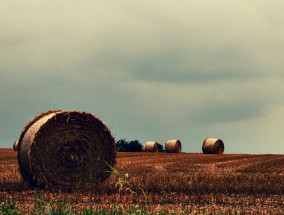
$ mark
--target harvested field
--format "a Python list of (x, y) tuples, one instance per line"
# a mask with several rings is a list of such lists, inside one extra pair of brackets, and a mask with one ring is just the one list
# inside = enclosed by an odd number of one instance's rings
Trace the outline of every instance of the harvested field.
[[(284, 155), (257, 155), (235, 154), (211, 155), (183, 153), (176, 154), (160, 153), (117, 153), (117, 163), (115, 168), (119, 171), (119, 175), (113, 173), (105, 183), (97, 186), (87, 193), (79, 192), (72, 193), (44, 191), (34, 188), (30, 188), (22, 179), (18, 169), (17, 153), (10, 149), (0, 149), (0, 212), (13, 203), (19, 213), (24, 214), (35, 212), (47, 213), (53, 210), (62, 210), (74, 213), (82, 213), (86, 210), (110, 212), (117, 214), (137, 213), (141, 212), (154, 213), (215, 214), (284, 214)], [(125, 181), (129, 182), (132, 193), (127, 188)], [(120, 181), (119, 186), (114, 186)]]

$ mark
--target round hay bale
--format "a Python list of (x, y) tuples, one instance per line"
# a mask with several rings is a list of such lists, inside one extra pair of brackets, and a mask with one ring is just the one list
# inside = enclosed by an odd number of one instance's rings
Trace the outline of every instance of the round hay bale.
[(165, 142), (165, 152), (170, 153), (180, 153), (182, 149), (182, 146), (180, 140), (169, 140)]
[(213, 138), (206, 138), (203, 143), (202, 150), (204, 154), (223, 154), (224, 150), (224, 144), (222, 140), (221, 139)]
[(143, 151), (146, 152), (158, 152), (158, 144), (159, 143), (155, 142), (148, 141), (148, 143), (147, 141), (143, 147)]
[(18, 151), (18, 145), (19, 141), (17, 139), (13, 144), (13, 149), (14, 151)]
[(50, 189), (71, 190), (78, 189), (82, 190), (91, 188), (96, 186), (96, 184), (105, 180), (110, 175), (109, 166), (114, 166), (116, 154), (115, 151), (115, 141), (106, 125), (99, 119), (90, 113), (64, 110), (51, 110), (36, 117), (26, 126), (19, 139), (18, 154), (18, 160), (20, 168), (20, 172), (30, 185)]

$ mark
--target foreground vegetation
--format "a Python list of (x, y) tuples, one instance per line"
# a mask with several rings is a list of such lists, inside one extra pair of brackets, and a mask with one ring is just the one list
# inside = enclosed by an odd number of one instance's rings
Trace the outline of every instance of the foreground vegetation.
[(103, 184), (97, 185), (94, 189), (87, 192), (66, 193), (58, 191), (43, 191), (30, 188), (22, 179), (18, 169), (16, 153), (9, 149), (0, 149), (0, 214), (132, 214), (254, 214), (284, 214), (284, 155), (214, 155), (192, 154), (185, 153), (177, 154), (153, 153), (118, 153), (116, 168), (120, 174), (114, 174)]

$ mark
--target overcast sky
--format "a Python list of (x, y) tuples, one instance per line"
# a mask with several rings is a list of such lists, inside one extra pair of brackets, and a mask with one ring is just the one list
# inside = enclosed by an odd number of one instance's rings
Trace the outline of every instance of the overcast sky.
[(220, 0), (189, 0), (183, 1), (151, 0), (135, 1), (131, 0), (107, 1), (88, 0), (82, 1), (52, 0), (47, 1), (31, 0), (0, 0), (0, 147), (12, 147), (14, 140), (18, 138), (25, 125), (35, 116), (50, 109), (67, 109), (91, 112), (100, 118), (108, 125), (116, 139), (124, 138), (131, 140), (164, 142), (169, 139), (181, 139), (184, 152), (201, 152), (202, 141), (207, 137), (214, 137), (222, 139), (225, 145), (225, 153), (268, 153), (283, 154), (284, 116), (284, 23), (284, 0), (240, 0), (236, 1)]

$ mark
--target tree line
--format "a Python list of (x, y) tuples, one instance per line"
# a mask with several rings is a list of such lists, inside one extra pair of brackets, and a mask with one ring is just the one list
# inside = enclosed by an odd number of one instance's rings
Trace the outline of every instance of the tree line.
[[(116, 141), (116, 151), (125, 152), (141, 152), (143, 150), (143, 146), (141, 142), (138, 140), (133, 140), (129, 141), (125, 139), (120, 139)], [(164, 149), (163, 145), (159, 144), (158, 143), (158, 148), (159, 152), (164, 152)]]

